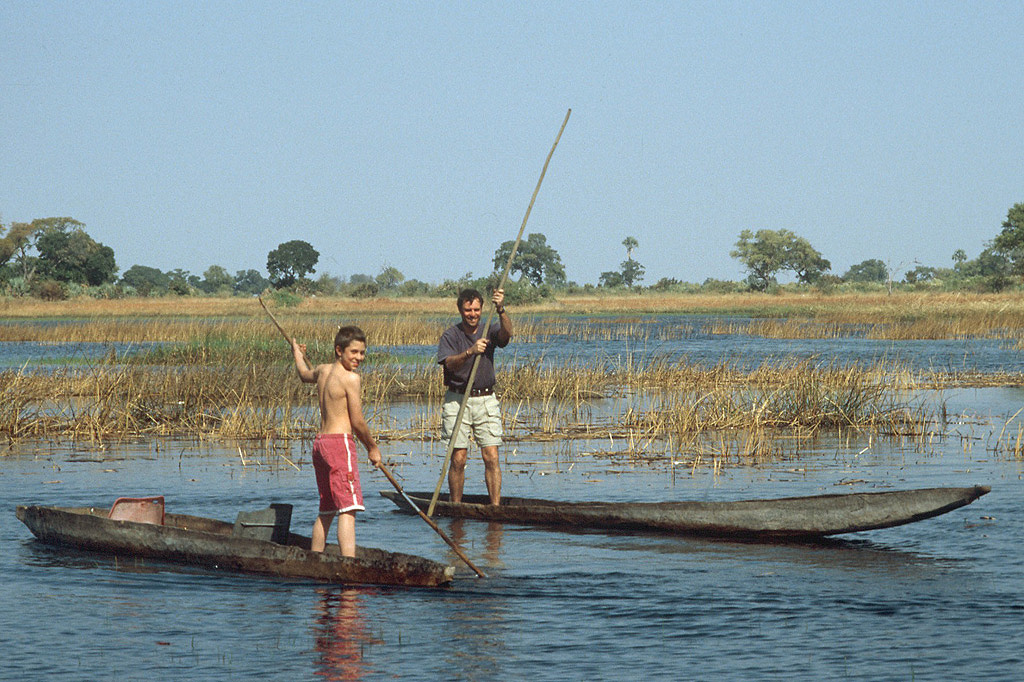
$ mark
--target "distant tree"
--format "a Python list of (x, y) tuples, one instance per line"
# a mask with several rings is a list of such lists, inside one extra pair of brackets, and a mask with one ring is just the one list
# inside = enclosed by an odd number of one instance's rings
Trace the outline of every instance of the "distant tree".
[(957, 270), (961, 276), (968, 278), (974, 278), (982, 280), (985, 288), (995, 291), (999, 291), (1009, 286), (1012, 282), (1014, 267), (1009, 255), (997, 249), (990, 243), (982, 251), (976, 259), (967, 261), (959, 265)]
[(730, 252), (731, 257), (736, 258), (745, 266), (749, 274), (747, 281), (750, 287), (757, 290), (763, 290), (776, 281), (775, 276), (779, 271), (792, 270), (801, 282), (812, 282), (830, 269), (831, 264), (803, 238), (786, 229), (776, 231), (763, 229), (754, 234), (749, 230), (743, 230), (734, 250)]
[(626, 286), (631, 288), (638, 285), (642, 281), (645, 269), (640, 263), (632, 259), (632, 252), (639, 247), (639, 241), (634, 237), (628, 236), (623, 240), (622, 245), (627, 249), (627, 259), (620, 264), (620, 272), (622, 279), (622, 283)]
[(82, 229), (84, 224), (70, 217), (51, 217), (32, 221), (34, 245), (39, 256), (37, 267), (40, 276), (59, 281), (72, 281), (67, 275), (70, 268), (68, 242), (72, 231)]
[(741, 231), (739, 239), (734, 250), (730, 252), (730, 256), (741, 261), (748, 271), (748, 282), (752, 288), (763, 290), (776, 281), (775, 275), (784, 269), (786, 264), (786, 245), (788, 240), (779, 232), (764, 229), (758, 231), (756, 235), (749, 230)]
[(268, 254), (267, 267), (271, 283), (277, 288), (289, 287), (309, 274), (315, 272), (315, 266), (319, 258), (319, 253), (307, 242), (300, 240), (292, 240), (281, 244)]
[(740, 284), (732, 281), (715, 279), (716, 278), (706, 278), (701, 285), (701, 289), (706, 292), (717, 293), (733, 293), (740, 291)]
[(39, 234), (39, 228), (31, 223), (24, 223), (14, 222), (9, 225), (5, 235), (0, 229), (0, 263), (7, 264), (13, 261), (10, 271), (15, 276), (20, 276), (26, 285), (30, 285), (38, 264), (38, 259), (31, 254)]
[(967, 261), (967, 255), (963, 249), (957, 249), (952, 255), (952, 259), (954, 263), (954, 267), (956, 267)]
[(1013, 274), (1019, 275), (1024, 274), (1024, 203), (1017, 203), (1009, 209), (1006, 220), (1002, 224), (1002, 230), (994, 239), (991, 246), (993, 251), (1008, 258), (1012, 266)]
[(23, 223), (12, 223), (6, 227), (0, 222), (0, 265), (7, 264), (16, 252), (21, 242), (26, 238), (27, 230), (21, 235), (21, 228), (30, 228), (30, 225)]
[(622, 244), (627, 250), (627, 260), (632, 260), (632, 251), (638, 248), (639, 244), (636, 238), (631, 236), (628, 236), (623, 240)]
[(624, 285), (631, 288), (639, 285), (643, 278), (646, 269), (638, 262), (632, 259), (628, 259), (620, 264), (621, 270), (620, 269), (621, 280)]
[(392, 266), (387, 266), (382, 268), (382, 272), (375, 277), (375, 282), (380, 290), (391, 290), (397, 288), (405, 279), (404, 275), (396, 268)]
[(166, 291), (170, 281), (169, 276), (157, 268), (141, 265), (134, 265), (123, 273), (121, 282), (133, 288), (140, 296), (148, 296)]
[(906, 272), (904, 276), (904, 281), (911, 284), (929, 281), (935, 278), (936, 272), (936, 268), (920, 265)]
[(234, 279), (224, 267), (217, 265), (211, 265), (203, 274), (203, 278), (199, 284), (198, 288), (205, 293), (212, 294), (220, 292), (229, 292), (233, 290)]
[(357, 273), (350, 276), (349, 280), (349, 284), (354, 285), (358, 285), (371, 283), (375, 283), (375, 279), (372, 275)]
[(113, 249), (93, 240), (82, 228), (82, 223), (66, 216), (32, 221), (38, 235), (35, 245), (39, 255), (38, 267), (40, 275), (58, 281), (96, 286), (114, 280), (117, 270)]
[(430, 284), (416, 279), (408, 279), (403, 281), (399, 287), (399, 294), (402, 296), (429, 296), (432, 292), (432, 288)]
[(653, 291), (669, 291), (673, 288), (683, 283), (675, 278), (663, 277), (654, 284), (649, 287)]
[(608, 288), (627, 287), (631, 288), (639, 285), (643, 278), (645, 271), (645, 267), (637, 261), (632, 258), (632, 251), (638, 248), (639, 244), (635, 237), (628, 236), (621, 242), (627, 251), (627, 259), (621, 262), (619, 271), (608, 271), (600, 274), (597, 285)]
[(878, 259), (868, 259), (850, 267), (842, 277), (845, 282), (885, 282), (888, 276), (888, 270), (886, 264), (882, 261)]
[(827, 293), (833, 291), (838, 285), (842, 284), (844, 280), (840, 277), (836, 275), (827, 273), (819, 276), (814, 283), (815, 287), (820, 291)]
[(984, 277), (1008, 277), (1011, 272), (1011, 263), (1009, 257), (1004, 253), (996, 249), (989, 245), (981, 252), (976, 260), (977, 266), (977, 275)]
[(191, 295), (198, 286), (201, 280), (186, 270), (178, 268), (167, 272), (169, 280), (167, 290), (171, 293), (183, 296)]
[(337, 296), (344, 292), (346, 284), (344, 278), (332, 275), (325, 272), (320, 275), (316, 280), (312, 288), (312, 292), (322, 296)]
[(795, 273), (799, 282), (807, 284), (816, 283), (831, 267), (831, 263), (816, 250), (811, 245), (806, 239), (797, 237), (790, 242), (787, 258), (786, 266)]
[[(556, 250), (547, 244), (545, 234), (533, 233), (527, 236), (526, 240), (521, 241), (511, 265), (510, 273), (518, 273), (536, 286), (543, 284), (554, 286), (564, 286), (566, 275), (560, 257)], [(503, 271), (515, 244), (512, 240), (502, 243), (496, 251), (493, 259), (495, 271)]]
[(269, 286), (269, 281), (258, 271), (254, 269), (243, 270), (237, 271), (234, 277), (232, 285), (233, 291), (237, 294), (253, 296), (259, 294)]
[(374, 280), (369, 282), (361, 283), (353, 288), (350, 293), (350, 296), (354, 298), (371, 298), (375, 297), (379, 294), (380, 288)]
[(600, 274), (598, 282), (599, 286), (609, 288), (616, 288), (624, 286), (624, 282), (621, 271), (607, 271)]

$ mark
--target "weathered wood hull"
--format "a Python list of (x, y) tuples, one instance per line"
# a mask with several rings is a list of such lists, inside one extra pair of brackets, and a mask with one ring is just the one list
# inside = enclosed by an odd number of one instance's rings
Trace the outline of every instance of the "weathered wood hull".
[[(491, 506), (485, 496), (464, 496), (461, 504), (451, 504), (443, 494), (435, 507), (435, 515), (449, 517), (556, 527), (637, 530), (699, 536), (769, 540), (805, 539), (898, 526), (940, 515), (970, 503), (991, 490), (986, 485), (960, 488), (940, 488), (724, 502), (698, 502), (694, 501), (649, 503), (565, 502), (503, 496), (500, 506)], [(391, 491), (381, 491), (382, 495), (409, 513), (413, 512), (401, 496)], [(423, 510), (428, 509), (431, 493), (406, 493)]]
[(36, 506), (17, 506), (16, 515), (40, 541), (126, 557), (141, 557), (214, 569), (292, 578), (305, 578), (344, 584), (370, 584), (435, 587), (451, 582), (455, 568), (417, 556), (358, 546), (356, 558), (342, 557), (334, 547), (323, 553), (310, 551), (310, 539), (290, 533), (287, 545), (263, 540), (232, 536), (233, 524), (212, 519), (179, 514), (166, 514), (164, 525), (107, 519), (107, 510), (96, 508), (67, 508)]

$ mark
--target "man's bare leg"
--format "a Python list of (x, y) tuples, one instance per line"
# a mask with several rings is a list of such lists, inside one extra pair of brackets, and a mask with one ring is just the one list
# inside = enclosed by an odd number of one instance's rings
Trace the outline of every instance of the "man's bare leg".
[(462, 498), (464, 486), (465, 470), (467, 459), (467, 449), (463, 448), (457, 448), (452, 451), (451, 461), (448, 476), (450, 499), (452, 503), (460, 503)]
[(502, 476), (500, 466), (499, 453), (497, 445), (481, 448), (485, 469), (485, 481), (491, 504), (496, 506), (500, 504), (501, 494), (501, 486)]

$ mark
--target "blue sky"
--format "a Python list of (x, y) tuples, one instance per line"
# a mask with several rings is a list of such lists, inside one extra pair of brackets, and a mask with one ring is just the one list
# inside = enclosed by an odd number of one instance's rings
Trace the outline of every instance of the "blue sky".
[(728, 255), (742, 229), (789, 229), (811, 241), (841, 275), (852, 264), (876, 257), (893, 267), (948, 266), (956, 248), (973, 257), (997, 234), (1010, 206), (1024, 200), (1024, 3), (1018, 2), (365, 2), (9, 2), (0, 3), (0, 222), (70, 215), (95, 239), (113, 248), (121, 271), (135, 264), (202, 273), (209, 265), (265, 271), (267, 253), (291, 238), (309, 241), (321, 254), (316, 274), (377, 274), (385, 265), (427, 282), (490, 273), (496, 247), (516, 235), (546, 156), (568, 108), (573, 112), (527, 225), (560, 253), (570, 280), (590, 284), (625, 258), (624, 237), (635, 236), (648, 285), (665, 276), (693, 282), (744, 277), (741, 265)]

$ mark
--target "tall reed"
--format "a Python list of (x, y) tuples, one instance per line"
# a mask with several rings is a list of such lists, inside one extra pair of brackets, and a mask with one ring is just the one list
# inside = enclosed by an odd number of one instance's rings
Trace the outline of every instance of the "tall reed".
[[(516, 405), (514, 431), (522, 438), (586, 438), (631, 427), (655, 438), (679, 438), (704, 431), (747, 428), (800, 429), (810, 432), (839, 425), (887, 429), (902, 419), (901, 394), (914, 380), (880, 368), (816, 367), (810, 363), (766, 365), (747, 372), (725, 364), (705, 369), (682, 362), (663, 362), (640, 366), (627, 361), (616, 367), (603, 368), (586, 365), (550, 366), (542, 362), (522, 361), (503, 370), (499, 389), (507, 405)], [(229, 365), (186, 364), (162, 366), (106, 363), (34, 373), (10, 370), (0, 373), (0, 431), (11, 438), (57, 436), (98, 440), (154, 435), (251, 438), (262, 439), (309, 434), (317, 420), (314, 390), (298, 381), (290, 364), (250, 361)], [(389, 406), (414, 403), (431, 409), (440, 404), (443, 392), (439, 368), (433, 363), (384, 363), (364, 371), (364, 401), (378, 418), (378, 427), (406, 432), (423, 429), (421, 425), (393, 423)], [(607, 412), (608, 402), (625, 401), (625, 407)], [(609, 413), (603, 424), (597, 414)]]

